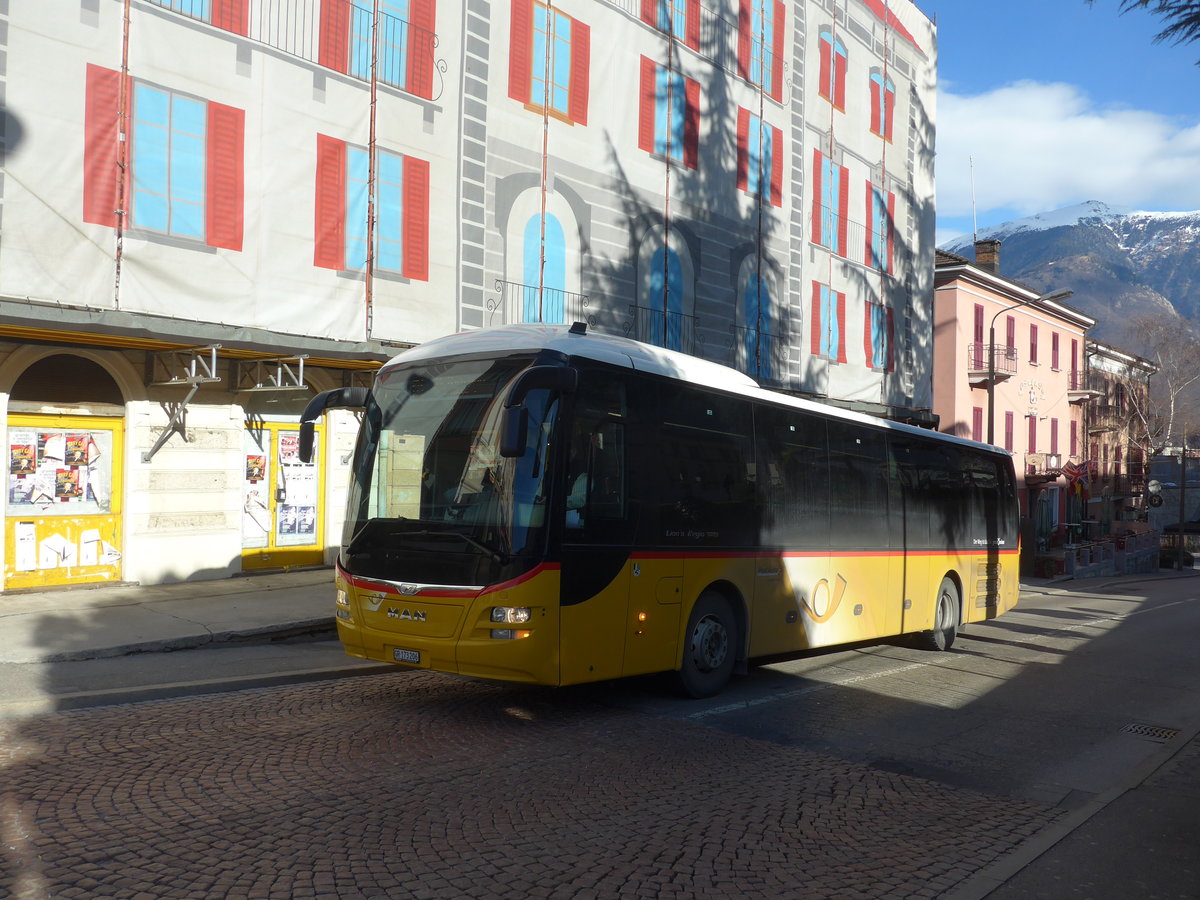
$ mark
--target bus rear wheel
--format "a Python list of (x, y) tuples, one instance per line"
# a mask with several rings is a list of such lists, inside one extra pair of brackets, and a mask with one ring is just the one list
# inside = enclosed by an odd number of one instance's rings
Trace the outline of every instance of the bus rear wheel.
[(919, 634), (919, 645), (925, 649), (937, 651), (947, 651), (953, 646), (959, 628), (959, 596), (957, 588), (953, 580), (947, 577), (942, 580), (937, 596), (933, 629)]
[(685, 695), (698, 699), (713, 696), (721, 691), (729, 680), (735, 663), (737, 643), (737, 627), (728, 601), (718, 593), (707, 590), (697, 601), (688, 622), (681, 668), (677, 672), (680, 687)]

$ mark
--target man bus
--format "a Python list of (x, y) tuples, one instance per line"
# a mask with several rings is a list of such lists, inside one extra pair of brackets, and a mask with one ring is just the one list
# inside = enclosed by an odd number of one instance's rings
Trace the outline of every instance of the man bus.
[(949, 649), (961, 624), (993, 618), (1016, 604), (1018, 593), (1017, 499), (1011, 458), (996, 448), (763, 390), (747, 377), (724, 366), (627, 339), (591, 334), (578, 322), (573, 326), (520, 325), (443, 337), (402, 353), (382, 368), (372, 388), (331, 390), (313, 399), (302, 419), (302, 454), (311, 446), (312, 423), (326, 408), (362, 408), (363, 419), (353, 460), (348, 509), (336, 573), (336, 612), (339, 637), (350, 656), (482, 678), (561, 686), (671, 670), (688, 696), (712, 696), (752, 659), (784, 657), (814, 648), (905, 635), (934, 650)]

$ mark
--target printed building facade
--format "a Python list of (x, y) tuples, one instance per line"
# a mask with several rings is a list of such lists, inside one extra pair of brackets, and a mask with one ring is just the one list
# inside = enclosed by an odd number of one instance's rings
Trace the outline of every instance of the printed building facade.
[(313, 391), (362, 382), (393, 352), (442, 334), (514, 321), (577, 321), (735, 366), (773, 387), (896, 418), (923, 420), (931, 406), (935, 28), (908, 0), (467, 0), (43, 0), (8, 5), (4, 28), (5, 166), (0, 191), (0, 402), (11, 456), (2, 563), (5, 589), (111, 580), (154, 582), (227, 575), (244, 568), (330, 562), (338, 534), (355, 418), (339, 412), (322, 425), (316, 464), (302, 466), (295, 455), (297, 415)]

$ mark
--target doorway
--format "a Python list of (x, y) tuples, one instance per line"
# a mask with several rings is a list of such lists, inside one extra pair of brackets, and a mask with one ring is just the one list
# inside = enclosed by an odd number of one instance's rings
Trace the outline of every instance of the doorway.
[(317, 425), (312, 461), (306, 464), (299, 459), (299, 422), (270, 422), (253, 417), (248, 423), (243, 439), (242, 568), (251, 570), (324, 564), (324, 477), (323, 473), (324, 433), (322, 426)]
[(5, 503), (5, 590), (120, 581), (121, 577), (122, 543), (121, 514), (124, 432), (124, 422), (121, 418), (85, 416), (14, 414), (8, 418), (9, 487)]

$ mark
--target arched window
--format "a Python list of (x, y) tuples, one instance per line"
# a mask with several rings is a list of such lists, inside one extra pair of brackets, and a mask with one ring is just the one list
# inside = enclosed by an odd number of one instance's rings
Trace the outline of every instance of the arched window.
[(124, 403), (122, 392), (113, 378), (102, 366), (88, 359), (68, 354), (59, 354), (44, 358), (32, 364), (18, 378), (11, 391), (10, 400), (68, 404), (94, 402), (120, 405)]
[(566, 268), (565, 236), (561, 224), (554, 215), (547, 213), (545, 217), (545, 264), (541, 267), (541, 216), (536, 214), (527, 221), (523, 239), (524, 265), (522, 295), (522, 321), (558, 324), (565, 322)]
[(750, 272), (743, 285), (741, 301), (743, 323), (742, 342), (743, 370), (748, 374), (763, 380), (772, 378), (771, 299), (769, 285), (756, 273)]
[(673, 249), (660, 247), (654, 254), (651, 260), (649, 277), (647, 342), (674, 350), (683, 350), (683, 281), (682, 266), (678, 255)]
[(891, 79), (885, 77), (880, 69), (873, 68), (870, 76), (871, 92), (871, 131), (891, 142), (893, 135), (893, 125), (895, 102), (895, 85)]
[(842, 110), (846, 109), (846, 99), (847, 53), (846, 46), (827, 29), (823, 29), (819, 34), (820, 52), (820, 73), (819, 92), (822, 97), (830, 101), (837, 108)]

